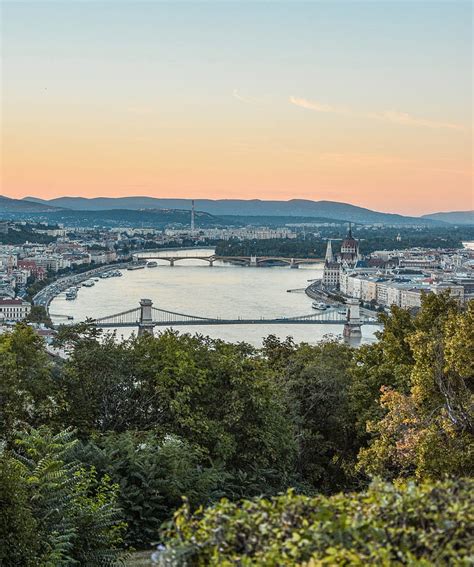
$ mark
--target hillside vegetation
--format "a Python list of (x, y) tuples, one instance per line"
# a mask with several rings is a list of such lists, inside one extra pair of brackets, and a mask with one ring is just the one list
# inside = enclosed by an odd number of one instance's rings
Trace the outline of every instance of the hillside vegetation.
[(50, 567), (75, 565), (100, 566), (119, 565), (127, 548), (150, 549), (151, 542), (162, 542), (161, 565), (424, 565), (469, 565), (473, 556), (472, 522), (474, 327), (474, 303), (463, 309), (446, 295), (429, 295), (416, 316), (398, 308), (383, 317), (384, 326), (376, 343), (355, 349), (331, 339), (314, 346), (268, 336), (261, 348), (168, 331), (156, 336), (133, 337), (121, 342), (84, 324), (61, 329), (57, 344), (70, 355), (64, 360), (50, 357), (32, 328), (22, 323), (0, 337), (0, 565)]

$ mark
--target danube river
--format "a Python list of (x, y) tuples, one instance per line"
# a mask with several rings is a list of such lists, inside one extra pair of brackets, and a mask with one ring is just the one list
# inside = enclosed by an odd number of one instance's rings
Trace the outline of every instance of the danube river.
[[(81, 287), (76, 300), (67, 301), (63, 293), (58, 296), (50, 304), (50, 312), (55, 315), (69, 315), (74, 317), (74, 322), (80, 322), (89, 317), (93, 318), (106, 316), (137, 307), (141, 298), (151, 298), (155, 307), (186, 314), (208, 317), (233, 318), (271, 318), (304, 315), (314, 313), (311, 299), (303, 292), (288, 293), (287, 289), (304, 289), (308, 284), (308, 280), (320, 278), (322, 273), (322, 265), (300, 266), (299, 270), (286, 267), (244, 267), (218, 262), (211, 268), (204, 261), (190, 259), (177, 262), (172, 268), (167, 261), (159, 261), (158, 267), (129, 271), (122, 270), (123, 276), (98, 280), (94, 286), (89, 288)], [(210, 325), (204, 326), (175, 327), (181, 332), (199, 333), (233, 342), (244, 341), (260, 347), (263, 337), (273, 333), (282, 338), (291, 335), (298, 342), (304, 341), (313, 344), (321, 340), (327, 335), (342, 336), (343, 325)], [(213, 251), (205, 248), (192, 250), (159, 252), (160, 256), (171, 255), (210, 255)], [(363, 342), (373, 342), (376, 326), (362, 326)], [(127, 337), (137, 329), (120, 328), (117, 332), (119, 336)], [(52, 317), (55, 323), (65, 322), (63, 318)], [(165, 328), (155, 328), (155, 334)]]

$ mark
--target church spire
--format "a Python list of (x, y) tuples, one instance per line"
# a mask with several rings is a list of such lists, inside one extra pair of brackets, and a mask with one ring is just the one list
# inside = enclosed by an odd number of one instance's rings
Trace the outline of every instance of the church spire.
[(350, 221), (349, 223), (348, 238), (352, 238), (352, 224)]
[(331, 239), (329, 239), (327, 245), (325, 260), (328, 263), (334, 262), (334, 258), (332, 250), (332, 244)]

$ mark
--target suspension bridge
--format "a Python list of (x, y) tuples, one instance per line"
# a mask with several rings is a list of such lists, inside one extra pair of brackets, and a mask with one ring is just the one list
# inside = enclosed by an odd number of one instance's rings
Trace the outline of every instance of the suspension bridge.
[(351, 337), (360, 336), (360, 329), (362, 324), (377, 324), (376, 320), (368, 318), (361, 318), (358, 303), (350, 302), (345, 313), (341, 313), (334, 309), (307, 315), (288, 317), (264, 318), (228, 318), (206, 317), (180, 313), (154, 307), (151, 299), (141, 299), (139, 307), (108, 316), (89, 320), (89, 324), (103, 328), (138, 327), (138, 334), (151, 333), (155, 327), (165, 327), (203, 325), (253, 325), (257, 324), (268, 325), (276, 324), (281, 325), (306, 324), (344, 325), (344, 336)]

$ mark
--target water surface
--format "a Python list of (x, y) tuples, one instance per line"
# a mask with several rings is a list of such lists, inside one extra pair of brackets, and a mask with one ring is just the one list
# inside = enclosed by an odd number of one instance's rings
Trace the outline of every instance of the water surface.
[[(300, 266), (297, 270), (286, 267), (242, 267), (217, 261), (212, 268), (202, 261), (189, 259), (177, 262), (173, 268), (165, 261), (159, 261), (159, 267), (130, 271), (124, 270), (122, 277), (102, 279), (90, 288), (81, 287), (76, 300), (67, 302), (63, 293), (54, 299), (50, 307), (51, 314), (72, 315), (75, 323), (90, 317), (102, 317), (137, 307), (141, 298), (151, 298), (155, 307), (186, 314), (208, 317), (232, 318), (271, 318), (304, 315), (315, 313), (311, 306), (312, 300), (302, 292), (287, 293), (288, 289), (304, 289), (308, 284), (308, 280), (320, 278), (322, 273), (322, 265)], [(316, 343), (328, 335), (341, 336), (343, 325), (230, 325), (175, 327), (181, 332), (199, 333), (233, 342), (246, 341), (259, 347), (263, 337), (273, 333), (282, 338), (291, 335), (298, 342)], [(208, 250), (193, 250), (160, 252), (160, 255), (198, 255), (207, 256), (213, 252)], [(372, 341), (377, 327), (366, 325), (363, 329), (363, 341)], [(137, 329), (119, 328), (118, 335), (126, 337)], [(55, 323), (64, 322), (64, 319), (56, 318)], [(155, 328), (155, 333), (165, 328)]]

